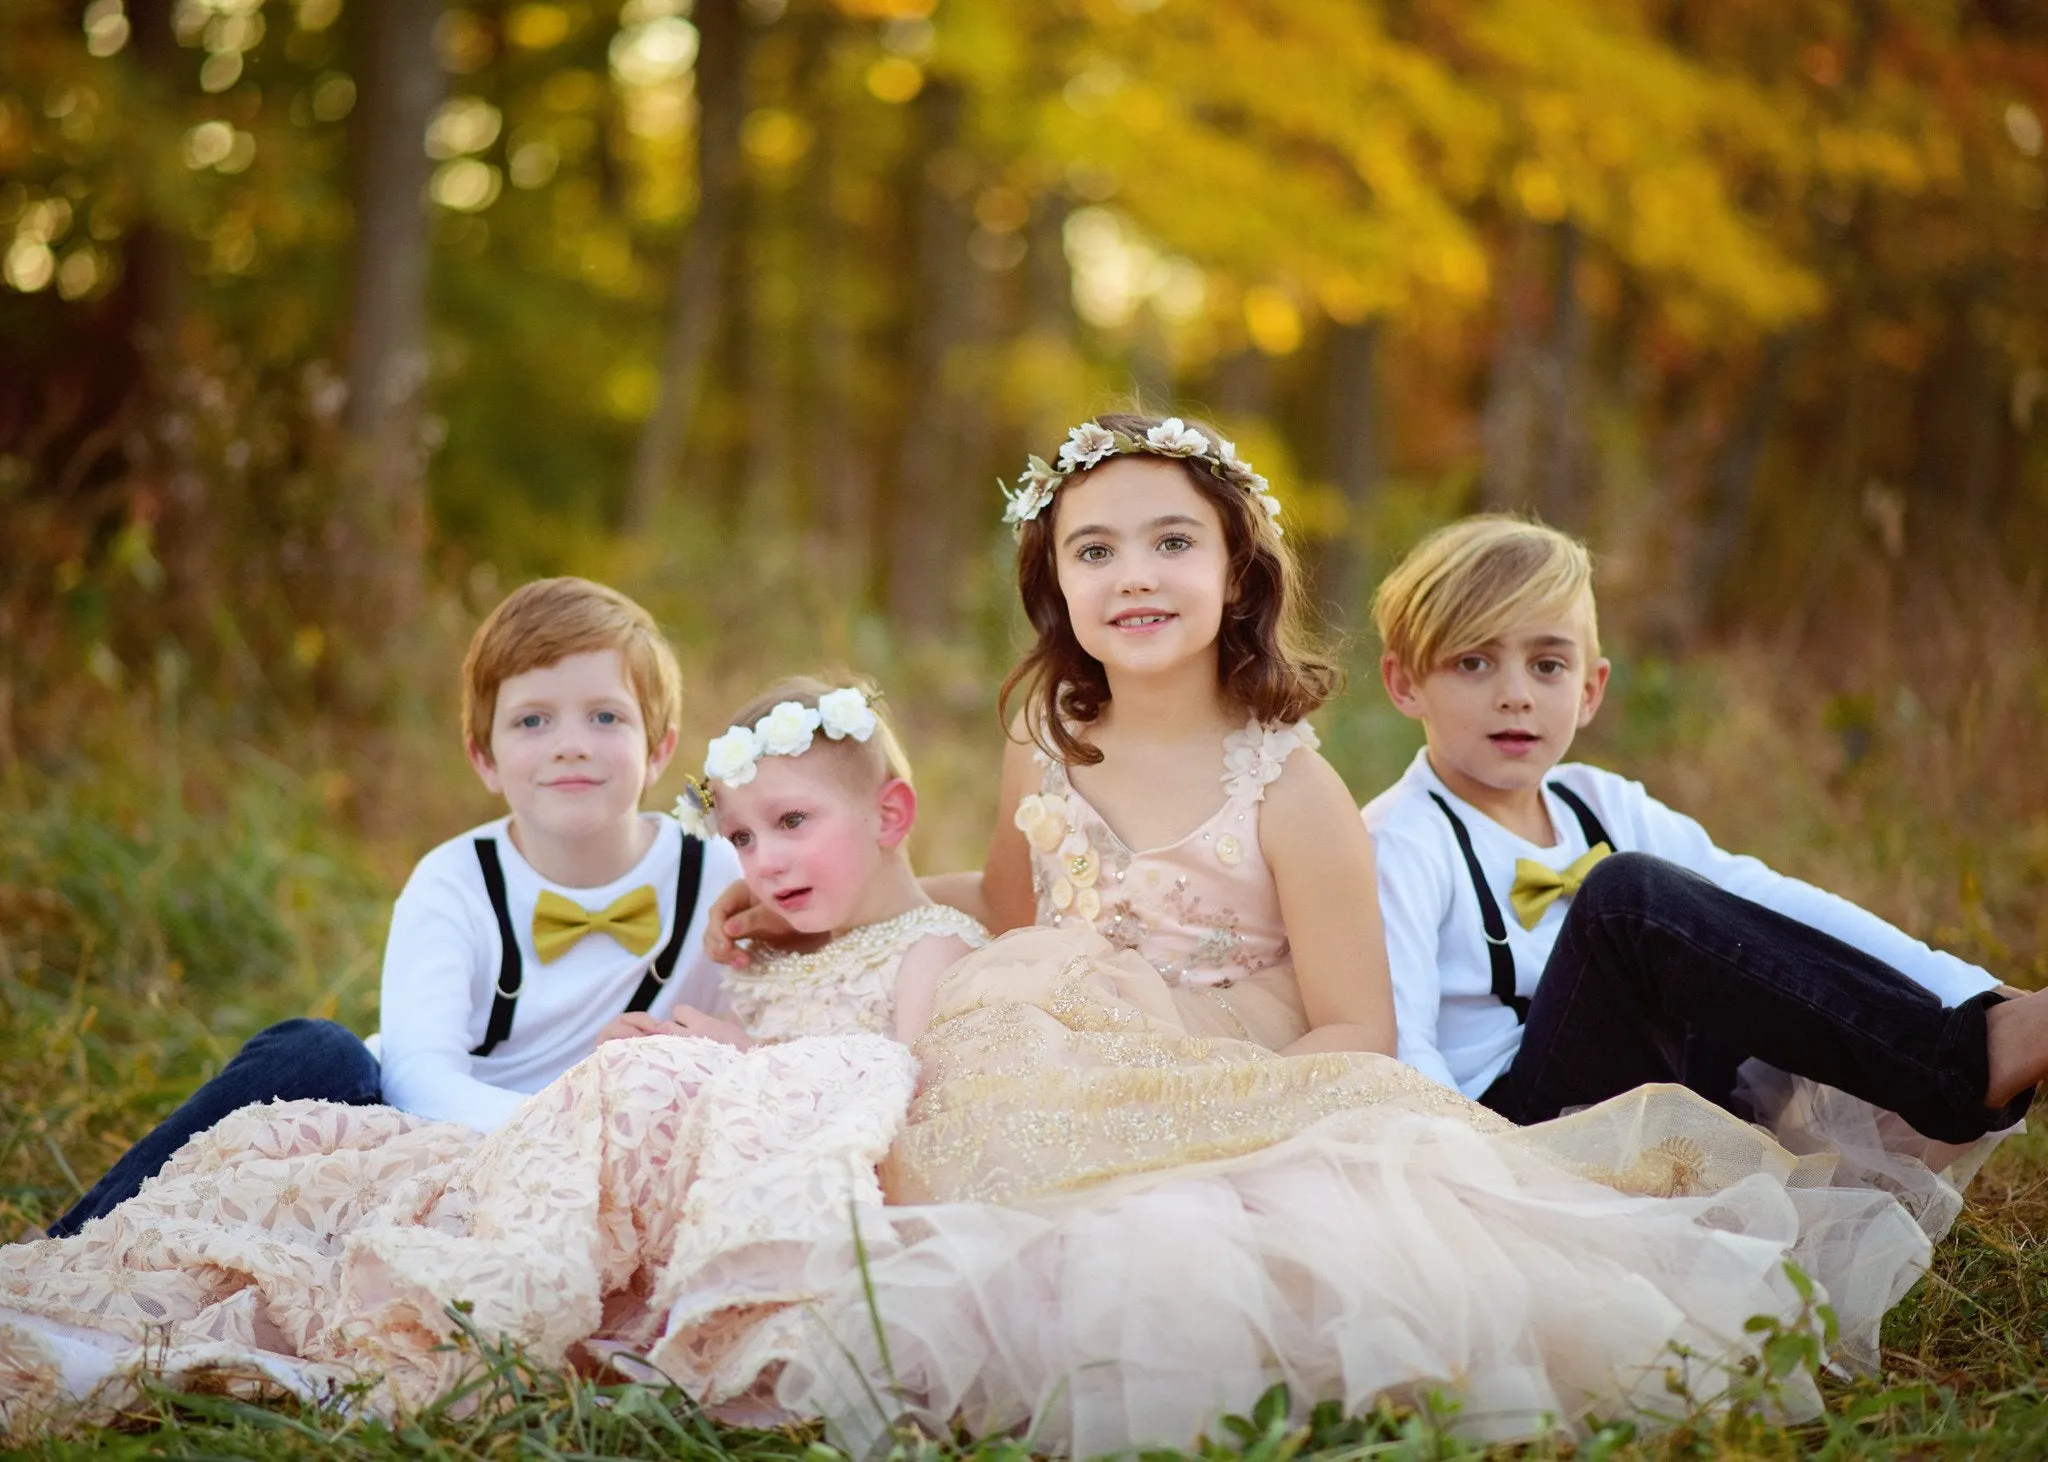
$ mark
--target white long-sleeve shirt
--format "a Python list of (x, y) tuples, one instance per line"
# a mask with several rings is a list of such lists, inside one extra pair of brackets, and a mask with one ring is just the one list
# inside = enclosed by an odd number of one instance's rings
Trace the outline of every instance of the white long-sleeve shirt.
[(1559, 841), (1547, 848), (1529, 842), (1454, 795), (1429, 765), (1425, 748), (1396, 783), (1362, 809), (1374, 844), (1402, 1059), (1444, 1084), (1476, 1098), (1508, 1067), (1522, 1039), (1522, 1025), (1494, 993), (1482, 917), (1467, 865), (1450, 824), (1428, 794), (1441, 796), (1463, 822), (1506, 925), (1518, 996), (1532, 997), (1562, 925), (1568, 901), (1556, 900), (1532, 930), (1523, 929), (1509, 902), (1516, 861), (1526, 858), (1560, 871), (1588, 850), (1578, 816), (1547, 788), (1559, 782), (1585, 800), (1620, 850), (1653, 854), (1698, 874), (1727, 890), (1815, 928), (1882, 960), (1952, 1006), (1999, 984), (1992, 975), (1952, 955), (1932, 948), (1847, 900), (1772, 870), (1755, 858), (1722, 851), (1696, 821), (1659, 803), (1638, 783), (1586, 764), (1560, 763), (1546, 778), (1542, 797)]
[[(671, 817), (648, 813), (658, 826), (650, 850), (630, 872), (599, 888), (576, 888), (548, 882), (525, 860), (507, 835), (508, 817), (482, 826), (436, 847), (419, 862), (395, 904), (382, 971), (380, 1052), (383, 1101), (417, 1114), (487, 1130), (504, 1122), (520, 1102), (591, 1052), (601, 1028), (623, 1012), (674, 929), (683, 834)], [(586, 909), (601, 910), (640, 885), (654, 886), (662, 927), (651, 951), (636, 956), (604, 932), (587, 934), (551, 963), (541, 964), (532, 944), (532, 916), (542, 889), (550, 889)], [(709, 905), (739, 874), (737, 858), (726, 841), (706, 844), (694, 912), (670, 977), (649, 1008), (661, 1018), (679, 1003), (722, 1014), (727, 1004), (719, 969), (703, 953), (702, 936)], [(487, 1056), (470, 1054), (485, 1038), (501, 966), (501, 936), (474, 844), (480, 838), (496, 844), (523, 973), (511, 1031)]]

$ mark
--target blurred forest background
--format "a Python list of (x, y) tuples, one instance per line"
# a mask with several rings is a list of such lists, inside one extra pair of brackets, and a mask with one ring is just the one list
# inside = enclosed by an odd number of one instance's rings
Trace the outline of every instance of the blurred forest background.
[(1839, 889), (2027, 985), (2048, 981), (2048, 605), (2048, 9), (2028, 0), (13, 0), (9, 0), (0, 5), (0, 1013), (0, 1216), (46, 1217), (203, 1069), (265, 1020), (309, 1010), (372, 1026), (383, 909), (413, 858), (492, 810), (459, 759), (454, 671), (476, 615), (527, 576), (585, 572), (641, 596), (679, 641), (689, 679), (684, 760), (767, 675), (836, 661), (882, 677), (924, 772), (926, 867), (977, 859), (995, 789), (993, 689), (1016, 644), (996, 482), (1090, 411), (1132, 403), (1214, 419), (1274, 482), (1354, 678), (1324, 735), (1362, 801), (1399, 770), (1417, 741), (1381, 703), (1363, 607), (1375, 577), (1429, 525), (1482, 506), (1530, 509), (1593, 540), (1618, 686), (1584, 750), (1650, 783), (1729, 842)]

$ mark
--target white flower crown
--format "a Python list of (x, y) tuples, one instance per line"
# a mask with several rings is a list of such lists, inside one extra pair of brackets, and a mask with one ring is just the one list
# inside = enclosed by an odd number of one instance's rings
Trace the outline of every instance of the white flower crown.
[(797, 756), (809, 749), (818, 730), (834, 741), (847, 738), (866, 743), (880, 724), (866, 693), (856, 687), (843, 687), (819, 696), (815, 709), (794, 701), (781, 701), (750, 728), (735, 725), (709, 743), (703, 768), (705, 780), (688, 777), (672, 813), (687, 833), (704, 841), (716, 835), (714, 781), (731, 788), (741, 787), (755, 778), (759, 758), (772, 755)]
[(1073, 474), (1093, 468), (1106, 459), (1120, 455), (1150, 455), (1206, 461), (1225, 480), (1242, 487), (1259, 503), (1276, 536), (1283, 532), (1278, 522), (1281, 506), (1267, 480), (1236, 455), (1234, 444), (1226, 440), (1219, 443), (1175, 416), (1148, 430), (1142, 437), (1087, 421), (1071, 429), (1057, 456), (1057, 465), (1050, 465), (1036, 455), (1031, 455), (1014, 491), (999, 481), (1006, 503), (1003, 520), (1021, 536), (1023, 523), (1036, 518), (1052, 501), (1059, 487)]

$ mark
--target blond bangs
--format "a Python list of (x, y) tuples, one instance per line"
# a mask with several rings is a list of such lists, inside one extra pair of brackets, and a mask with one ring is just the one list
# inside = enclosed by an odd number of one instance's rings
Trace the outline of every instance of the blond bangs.
[(1457, 652), (1500, 639), (1516, 625), (1535, 619), (1585, 613), (1589, 659), (1598, 655), (1598, 633), (1590, 554), (1581, 541), (1539, 523), (1504, 515), (1482, 515), (1457, 521), (1422, 541), (1383, 582), (1374, 597), (1373, 616), (1384, 645), (1408, 673), (1425, 676)]

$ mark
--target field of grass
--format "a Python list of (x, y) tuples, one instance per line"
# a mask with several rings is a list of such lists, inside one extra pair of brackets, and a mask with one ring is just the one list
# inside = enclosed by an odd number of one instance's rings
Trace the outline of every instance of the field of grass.
[[(83, 681), (20, 717), (17, 755), (0, 767), (0, 1240), (48, 1222), (128, 1144), (259, 1027), (290, 1014), (320, 1014), (372, 1029), (385, 911), (413, 858), (492, 811), (458, 756), (448, 695), (369, 733), (257, 717), (156, 682), (115, 687)], [(2022, 986), (2048, 985), (2048, 761), (2037, 752), (2048, 696), (2048, 622), (2030, 605), (1976, 597), (1919, 601), (1818, 669), (1807, 647), (1752, 639), (1674, 663), (1618, 645), (1615, 691), (1581, 753), (1636, 776), (1732, 845), (1843, 893)], [(1574, 1450), (1561, 1442), (1476, 1452), (1424, 1414), (1324, 1420), (1305, 1434), (1259, 1419), (1219, 1429), (1212, 1456), (1407, 1458), (1466, 1456), (2040, 1457), (2048, 1454), (2048, 1136), (2009, 1141), (1972, 1188), (1970, 1205), (1924, 1281), (1889, 1320), (1882, 1382), (1827, 1386), (1824, 1421), (1779, 1428), (1754, 1404), (1638, 1439), (1624, 1423)], [(826, 1462), (828, 1450), (808, 1434), (755, 1434), (711, 1426), (679, 1398), (530, 1373), (502, 1355), (484, 1383), (497, 1404), (475, 1415), (447, 1407), (394, 1428), (212, 1398), (163, 1398), (123, 1428), (29, 1446), (21, 1457), (774, 1457)], [(898, 656), (871, 624), (805, 618), (797, 607), (765, 610), (764, 642), (805, 648), (771, 670), (851, 663), (880, 674), (907, 734), (925, 804), (918, 856), (928, 870), (977, 859), (992, 802), (998, 731), (990, 709), (1004, 621), (978, 626), (986, 653)], [(1386, 709), (1361, 656), (1350, 692), (1318, 720), (1330, 756), (1362, 795), (1393, 778), (1415, 747), (1412, 729)], [(724, 713), (763, 679), (760, 657), (687, 653), (686, 748), (724, 726)], [(733, 644), (736, 625), (664, 604), (658, 588), (647, 596), (687, 647)], [(1006, 1441), (972, 1449), (983, 1458), (1020, 1452)], [(905, 1442), (902, 1457), (954, 1449)]]

